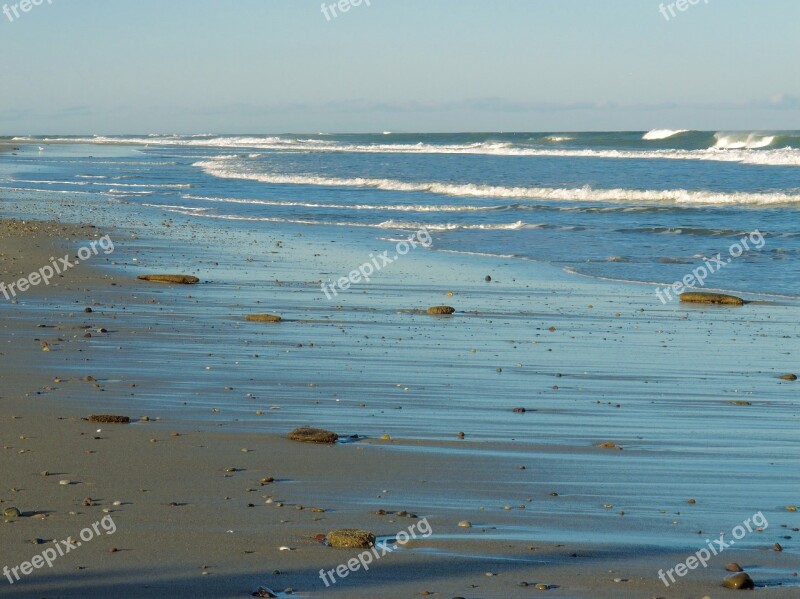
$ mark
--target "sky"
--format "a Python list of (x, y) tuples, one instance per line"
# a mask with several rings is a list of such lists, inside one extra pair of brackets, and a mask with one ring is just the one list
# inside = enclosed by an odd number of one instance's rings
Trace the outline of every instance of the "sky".
[(682, 11), (672, 2), (647, 0), (366, 0), (344, 12), (322, 11), (321, 0), (44, 0), (25, 14), (17, 0), (0, 0), (0, 48), (0, 135), (162, 133), (275, 133), (649, 130), (655, 128), (717, 130), (800, 130), (800, 0), (699, 0)]

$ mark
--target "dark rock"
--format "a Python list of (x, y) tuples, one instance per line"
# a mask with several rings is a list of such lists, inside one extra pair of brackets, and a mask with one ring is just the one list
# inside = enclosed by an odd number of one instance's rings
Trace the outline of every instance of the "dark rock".
[(729, 563), (726, 567), (727, 572), (733, 572), (737, 573), (742, 572), (744, 571), (742, 567), (737, 563), (735, 562), (731, 562), (733, 563)]
[(450, 315), (455, 312), (455, 308), (448, 306), (433, 306), (435, 307), (430, 307), (427, 311), (428, 314), (435, 315)]
[(740, 306), (745, 304), (745, 301), (741, 298), (735, 296), (723, 294), (699, 292), (688, 292), (680, 295), (680, 301), (688, 303), (701, 303), (727, 305), (735, 305)]
[(723, 584), (725, 588), (736, 590), (750, 590), (755, 588), (754, 582), (748, 574), (744, 572), (739, 573), (724, 579)]
[(130, 418), (126, 416), (108, 415), (91, 415), (87, 418), (89, 422), (97, 423), (114, 424), (127, 424), (130, 422)]
[(278, 315), (266, 314), (251, 314), (246, 317), (246, 320), (250, 322), (259, 322), (276, 323), (281, 322), (282, 318)]
[(320, 443), (329, 444), (334, 443), (338, 440), (339, 436), (334, 432), (322, 429), (305, 427), (301, 427), (295, 429), (288, 434), (288, 438), (294, 441), (314, 443)]
[(16, 519), (22, 516), (21, 512), (18, 508), (14, 507), (8, 507), (3, 510), (3, 517), (8, 520)]
[(368, 531), (357, 529), (340, 529), (331, 531), (327, 535), (328, 544), (332, 547), (337, 548), (368, 548), (373, 546), (376, 541), (375, 535)]
[(164, 275), (141, 275), (137, 277), (140, 280), (159, 283), (182, 284), (190, 285), (199, 283), (199, 279), (197, 277), (189, 275), (183, 275), (168, 274)]

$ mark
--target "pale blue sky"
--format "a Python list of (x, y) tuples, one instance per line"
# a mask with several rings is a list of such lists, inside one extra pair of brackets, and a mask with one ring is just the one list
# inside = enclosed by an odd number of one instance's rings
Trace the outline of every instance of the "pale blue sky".
[[(374, 0), (328, 21), (321, 11), (321, 0), (54, 0), (11, 21), (0, 12), (0, 134), (176, 132), (268, 132), (648, 130), (652, 128), (741, 129), (800, 129), (800, 0), (704, 0), (667, 22), (654, 0)], [(0, 0), (9, 7), (20, 0)]]

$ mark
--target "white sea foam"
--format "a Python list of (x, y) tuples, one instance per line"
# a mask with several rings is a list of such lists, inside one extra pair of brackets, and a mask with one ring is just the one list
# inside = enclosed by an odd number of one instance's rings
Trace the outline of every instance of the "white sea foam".
[(12, 187), (0, 186), (0, 189), (15, 192), (28, 192), (45, 193), (58, 194), (81, 195), (95, 195), (90, 192), (83, 191), (65, 190), (42, 189), (36, 188), (28, 188)]
[(508, 230), (533, 229), (542, 227), (544, 225), (527, 223), (521, 221), (517, 221), (512, 223), (490, 224), (466, 224), (444, 223), (426, 223), (389, 220), (374, 226), (386, 229), (419, 230), (426, 229), (432, 231), (478, 230)]
[(464, 144), (434, 144), (421, 142), (414, 144), (345, 144), (330, 140), (310, 139), (298, 139), (275, 136), (267, 137), (221, 136), (210, 138), (131, 138), (101, 137), (72, 139), (72, 143), (129, 144), (205, 147), (250, 150), (266, 150), (278, 152), (328, 152), (351, 153), (424, 154), (467, 154), (509, 156), (573, 157), (623, 159), (699, 160), (733, 162), (748, 164), (786, 166), (800, 166), (800, 149), (790, 148), (763, 150), (775, 141), (776, 137), (751, 134), (752, 138), (748, 140), (748, 135), (717, 133), (717, 143), (714, 147), (700, 150), (625, 150), (553, 149), (521, 146), (506, 142), (494, 142), (490, 141)]
[(795, 204), (800, 203), (800, 194), (778, 193), (723, 193), (707, 191), (666, 190), (596, 189), (590, 187), (574, 188), (514, 187), (434, 182), (407, 182), (389, 179), (353, 178), (337, 178), (312, 175), (292, 175), (248, 172), (246, 166), (211, 160), (194, 163), (207, 173), (216, 177), (248, 180), (277, 185), (304, 185), (328, 187), (365, 187), (389, 191), (430, 193), (450, 196), (488, 198), (504, 198), (596, 202), (653, 202), (700, 205), (758, 205)]
[(513, 254), (504, 254), (459, 250), (440, 249), (438, 251), (445, 253), (464, 255), (475, 256), (489, 257), (505, 259), (510, 259), (514, 258), (532, 261), (531, 259)]
[(654, 129), (646, 133), (645, 133), (642, 139), (650, 141), (667, 139), (676, 135), (688, 132), (688, 129), (673, 130), (667, 129)]
[[(75, 138), (67, 141), (75, 143), (142, 145), (159, 146), (182, 146), (228, 148), (252, 148), (279, 149), (294, 146), (316, 145), (323, 146), (337, 142), (313, 139), (298, 139), (275, 136), (259, 137), (237, 136), (218, 136), (214, 137), (202, 136), (188, 136), (176, 137), (172, 136), (142, 137), (116, 137), (97, 136), (90, 138)], [(47, 138), (43, 141), (66, 141)]]
[(283, 223), (322, 226), (329, 226), (418, 231), (424, 229), (432, 231), (481, 230), (507, 230), (534, 229), (543, 227), (545, 225), (528, 223), (521, 221), (510, 223), (488, 224), (429, 223), (414, 221), (399, 221), (391, 219), (377, 223), (303, 219), (262, 216), (251, 216), (228, 214), (218, 214), (187, 207), (146, 204), (144, 205), (158, 208), (170, 212), (190, 216), (224, 220)]
[(228, 198), (213, 197), (190, 195), (183, 195), (182, 199), (186, 199), (219, 203), (225, 203), (308, 208), (380, 211), (421, 212), (468, 212), (497, 210), (503, 206), (478, 206), (456, 205), (411, 205), (401, 204), (397, 205), (381, 204), (341, 204), (275, 200)]
[(774, 142), (777, 136), (773, 135), (765, 135), (754, 133), (743, 134), (741, 133), (716, 133), (715, 137), (717, 141), (714, 147), (718, 149), (728, 150), (757, 149), (765, 148), (771, 146)]
[(85, 186), (89, 185), (106, 187), (111, 186), (116, 187), (141, 188), (178, 189), (188, 189), (193, 186), (190, 184), (129, 184), (115, 182), (113, 183), (108, 183), (89, 181), (80, 181), (38, 180), (11, 179), (9, 180), (18, 183), (34, 184), (57, 185)]
[(155, 194), (153, 191), (141, 191), (123, 190), (112, 188), (103, 193), (114, 195), (135, 196), (147, 196)]
[(84, 186), (92, 184), (89, 182), (79, 182), (61, 181), (39, 180), (27, 180), (10, 178), (9, 181), (12, 182), (28, 184), (60, 185)]
[(148, 207), (159, 208), (167, 210), (182, 210), (194, 212), (204, 212), (210, 210), (210, 208), (191, 207), (179, 205), (155, 204), (143, 203), (142, 206)]

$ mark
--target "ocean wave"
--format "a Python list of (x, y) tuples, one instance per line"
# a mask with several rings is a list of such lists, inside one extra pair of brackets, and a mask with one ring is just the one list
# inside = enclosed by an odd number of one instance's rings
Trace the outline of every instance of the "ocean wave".
[(220, 178), (248, 180), (277, 185), (304, 185), (330, 187), (366, 187), (389, 191), (430, 193), (449, 196), (491, 198), (504, 198), (596, 202), (669, 202), (677, 204), (708, 205), (771, 205), (800, 203), (800, 194), (778, 193), (725, 193), (706, 191), (664, 190), (596, 189), (588, 187), (570, 189), (566, 188), (514, 187), (434, 182), (407, 182), (389, 179), (351, 178), (337, 178), (312, 175), (287, 175), (249, 172), (230, 168), (228, 164), (214, 161), (203, 161), (194, 164), (208, 174)]
[(68, 140), (61, 138), (46, 138), (40, 141), (68, 141), (74, 143), (84, 143), (113, 145), (178, 146), (233, 148), (256, 148), (275, 149), (289, 146), (320, 145), (333, 144), (337, 143), (332, 141), (313, 139), (300, 139), (275, 136), (260, 137), (244, 136), (186, 136), (124, 137), (102, 136), (95, 136), (88, 138), (73, 138)]
[(389, 220), (372, 226), (384, 229), (419, 230), (426, 229), (430, 231), (480, 230), (508, 230), (531, 229), (541, 228), (545, 225), (526, 223), (522, 221), (517, 221), (513, 223), (487, 224), (426, 223)]
[[(279, 146), (269, 144), (250, 147), (276, 151), (292, 151), (336, 153), (391, 154), (452, 154), (521, 157), (589, 158), (608, 159), (665, 160), (690, 160), (732, 162), (768, 166), (800, 166), (800, 149), (788, 147), (779, 149), (757, 150), (753, 147), (724, 147), (718, 145), (708, 149), (692, 150), (668, 149), (655, 150), (579, 149), (553, 149), (517, 146), (504, 142), (484, 142), (471, 144), (442, 145), (421, 143), (415, 144), (385, 144), (351, 145), (337, 144), (321, 146), (311, 145), (300, 147), (283, 144)], [(764, 142), (752, 141), (751, 144)]]
[(188, 189), (193, 186), (190, 184), (143, 184), (108, 183), (89, 181), (80, 181), (40, 180), (32, 180), (10, 179), (11, 182), (30, 184), (59, 185), (84, 186), (90, 185), (107, 187), (110, 186), (116, 187), (139, 188), (179, 189)]
[(204, 212), (210, 210), (210, 208), (205, 208), (193, 207), (178, 205), (159, 204), (155, 204), (143, 203), (142, 206), (146, 207), (150, 207), (168, 210), (184, 210), (194, 212)]
[(767, 148), (774, 143), (778, 136), (774, 135), (766, 135), (755, 133), (715, 133), (716, 140), (715, 149), (734, 150), (749, 149), (747, 150)]
[(54, 181), (48, 180), (30, 180), (16, 179), (12, 178), (7, 180), (10, 182), (29, 184), (59, 185), (86, 186), (93, 183), (87, 182)]
[(211, 202), (224, 204), (228, 203), (286, 207), (317, 208), (322, 209), (375, 211), (394, 212), (491, 212), (516, 211), (561, 212), (604, 213), (628, 212), (657, 213), (676, 209), (669, 206), (650, 205), (642, 206), (562, 206), (534, 203), (521, 203), (517, 202), (506, 204), (476, 205), (442, 205), (424, 204), (420, 205), (406, 204), (343, 204), (279, 200), (249, 199), (222, 197), (213, 197), (182, 194), (181, 199)]
[[(741, 134), (716, 133), (716, 144), (706, 149), (663, 149), (659, 150), (641, 149), (557, 149), (490, 140), (470, 143), (441, 144), (421, 142), (413, 143), (378, 143), (350, 144), (331, 140), (270, 136), (265, 137), (245, 136), (223, 136), (195, 138), (102, 137), (61, 139), (73, 143), (114, 144), (134, 144), (154, 146), (182, 146), (287, 152), (383, 153), (388, 154), (453, 154), (534, 157), (574, 157), (618, 159), (630, 159), (699, 160), (733, 162), (747, 164), (785, 166), (800, 166), (800, 149), (792, 147), (765, 149), (782, 138), (777, 135)], [(676, 135), (682, 131), (654, 130), (644, 135)], [(561, 141), (567, 141), (566, 136), (551, 136), (550, 143), (557, 138)], [(254, 152), (249, 152), (252, 158), (257, 158)]]
[(117, 196), (121, 195), (126, 196), (147, 196), (152, 195), (156, 192), (150, 191), (143, 191), (121, 190), (112, 188), (102, 193), (105, 194), (109, 194)]
[(640, 233), (660, 235), (682, 235), (702, 237), (740, 237), (748, 235), (749, 231), (744, 231), (737, 229), (678, 227), (654, 226), (650, 227), (640, 227), (616, 229), (614, 233)]
[(148, 204), (148, 206), (160, 208), (168, 212), (186, 215), (213, 219), (255, 222), (266, 222), (323, 226), (369, 228), (416, 231), (424, 229), (440, 232), (462, 230), (507, 230), (534, 229), (546, 227), (548, 225), (528, 223), (519, 221), (511, 223), (489, 224), (432, 223), (412, 221), (397, 221), (392, 219), (376, 223), (303, 219), (262, 216), (250, 216), (230, 214), (216, 214), (185, 207), (167, 207), (163, 205), (154, 205)]
[(85, 191), (65, 190), (30, 188), (12, 187), (0, 186), (0, 189), (13, 192), (30, 192), (43, 193), (58, 194), (81, 195), (103, 195), (99, 192), (94, 193)]
[(648, 141), (659, 140), (663, 140), (681, 134), (691, 131), (687, 129), (672, 130), (668, 129), (654, 129), (646, 133), (645, 133), (642, 139)]
[(439, 252), (444, 253), (473, 256), (489, 257), (493, 258), (510, 259), (516, 258), (519, 259), (526, 259), (529, 261), (535, 261), (522, 256), (518, 256), (513, 254), (503, 254), (483, 252), (460, 250), (438, 249)]
[(330, 209), (389, 211), (425, 212), (471, 212), (501, 210), (512, 206), (480, 206), (458, 205), (408, 205), (402, 204), (398, 205), (354, 204), (341, 204), (272, 200), (226, 198), (189, 195), (182, 195), (183, 199), (221, 203), (226, 203), (288, 207), (296, 207)]

